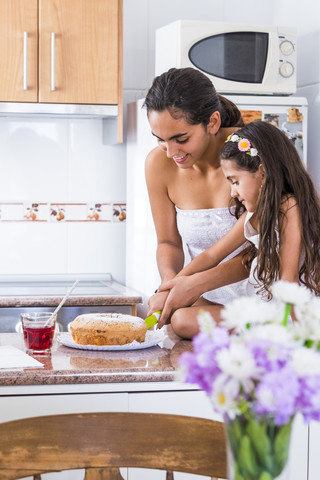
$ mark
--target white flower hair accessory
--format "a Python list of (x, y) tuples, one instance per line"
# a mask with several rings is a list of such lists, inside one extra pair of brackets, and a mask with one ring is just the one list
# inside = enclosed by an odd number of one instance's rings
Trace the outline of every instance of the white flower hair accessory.
[(258, 150), (252, 147), (251, 148), (251, 144), (249, 140), (245, 138), (240, 137), (236, 134), (232, 134), (227, 137), (226, 143), (229, 142), (234, 142), (238, 143), (238, 149), (242, 152), (244, 152), (249, 155), (253, 157), (258, 155)]

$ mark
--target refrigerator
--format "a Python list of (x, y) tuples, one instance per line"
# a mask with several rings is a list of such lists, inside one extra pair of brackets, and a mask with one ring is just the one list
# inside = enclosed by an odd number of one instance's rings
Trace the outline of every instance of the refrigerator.
[[(155, 137), (151, 135), (151, 131), (143, 105), (144, 99), (140, 99), (136, 102), (128, 104), (127, 119), (127, 212), (126, 235), (126, 285), (139, 291), (143, 299), (143, 304), (138, 307), (138, 315), (143, 316), (147, 313), (147, 301), (161, 282), (157, 268), (156, 259), (156, 251), (157, 241), (146, 188), (144, 167), (145, 159), (150, 150), (158, 146)], [(305, 165), (307, 164), (307, 101), (305, 97), (282, 96), (228, 96), (227, 97), (236, 104), (241, 111), (245, 123), (258, 119), (272, 123), (284, 132), (295, 145)]]

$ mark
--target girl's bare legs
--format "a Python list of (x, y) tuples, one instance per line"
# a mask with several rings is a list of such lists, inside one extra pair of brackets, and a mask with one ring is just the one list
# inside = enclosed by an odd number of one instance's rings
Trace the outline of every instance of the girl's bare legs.
[(219, 322), (221, 319), (221, 311), (224, 307), (224, 305), (214, 304), (208, 301), (201, 297), (192, 306), (178, 309), (173, 314), (171, 318), (171, 324), (172, 328), (176, 335), (186, 339), (192, 339), (198, 332), (199, 334), (198, 316), (201, 311), (205, 311), (210, 313), (216, 322)]

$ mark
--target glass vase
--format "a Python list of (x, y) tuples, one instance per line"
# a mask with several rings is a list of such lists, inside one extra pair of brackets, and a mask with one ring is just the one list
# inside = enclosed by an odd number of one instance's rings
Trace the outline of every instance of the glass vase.
[(279, 426), (275, 425), (273, 417), (267, 416), (256, 418), (251, 412), (245, 415), (237, 416), (233, 419), (225, 418), (225, 427), (227, 447), (228, 475), (228, 480), (288, 480), (288, 458), (293, 418), (289, 423)]

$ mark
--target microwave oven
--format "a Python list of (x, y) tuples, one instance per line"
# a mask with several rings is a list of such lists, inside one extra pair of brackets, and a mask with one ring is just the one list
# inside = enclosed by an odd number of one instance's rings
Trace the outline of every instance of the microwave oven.
[(217, 91), (224, 94), (283, 95), (288, 95), (296, 93), (297, 42), (297, 32), (295, 27), (259, 26), (206, 21), (178, 20), (156, 30), (155, 60), (157, 76), (173, 67), (177, 68), (190, 67), (196, 68), (208, 76), (213, 83)]

